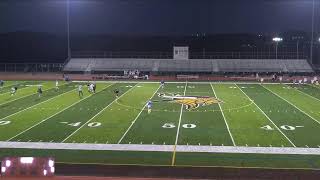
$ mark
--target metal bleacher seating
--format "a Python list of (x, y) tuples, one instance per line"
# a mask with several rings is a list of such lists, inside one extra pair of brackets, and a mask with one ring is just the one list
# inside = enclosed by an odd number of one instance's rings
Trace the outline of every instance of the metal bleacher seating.
[(137, 69), (141, 71), (154, 72), (281, 72), (313, 72), (312, 68), (306, 59), (294, 59), (290, 60), (274, 59), (204, 59), (177, 60), (169, 59), (141, 59), (125, 58), (121, 59), (117, 58), (71, 58), (64, 68), (64, 71), (78, 71), (76, 72), (87, 71), (103, 72), (112, 71), (120, 71), (133, 69)]

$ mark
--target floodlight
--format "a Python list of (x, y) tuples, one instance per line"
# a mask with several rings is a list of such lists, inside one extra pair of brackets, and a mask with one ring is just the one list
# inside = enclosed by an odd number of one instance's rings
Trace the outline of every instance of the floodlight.
[(274, 37), (276, 38), (271, 39), (276, 42), (280, 42), (284, 40), (283, 39), (279, 37)]
[(43, 175), (46, 176), (47, 174), (47, 170), (43, 170)]

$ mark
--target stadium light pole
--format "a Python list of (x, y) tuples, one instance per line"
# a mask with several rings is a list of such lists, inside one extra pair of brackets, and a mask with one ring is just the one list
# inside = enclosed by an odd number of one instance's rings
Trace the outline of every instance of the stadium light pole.
[(278, 46), (279, 42), (282, 42), (283, 40), (283, 39), (279, 37), (276, 37), (272, 39), (275, 43), (276, 41), (276, 53), (275, 51), (276, 55), (276, 59), (278, 59)]
[(314, 37), (314, 27), (315, 11), (315, 0), (313, 0), (312, 9), (312, 24), (311, 35), (310, 50), (310, 62), (313, 63), (313, 53)]
[(71, 53), (70, 42), (70, 24), (69, 9), (69, 2), (70, 4), (69, 0), (66, 0), (67, 14), (67, 42), (68, 46), (67, 44), (68, 48), (67, 46), (68, 50), (68, 61), (71, 57)]

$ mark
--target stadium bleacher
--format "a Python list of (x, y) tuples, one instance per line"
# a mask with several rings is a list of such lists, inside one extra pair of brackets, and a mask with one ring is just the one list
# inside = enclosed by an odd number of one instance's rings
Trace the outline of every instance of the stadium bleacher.
[(293, 59), (289, 60), (279, 59), (198, 59), (184, 60), (162, 59), (144, 59), (122, 58), (71, 58), (64, 67), (64, 71), (69, 72), (78, 72), (93, 71), (97, 72), (116, 71), (121, 71), (131, 69), (139, 69), (140, 71), (151, 72), (208, 72), (206, 73), (215, 72), (277, 72), (302, 73), (315, 72), (306, 59)]

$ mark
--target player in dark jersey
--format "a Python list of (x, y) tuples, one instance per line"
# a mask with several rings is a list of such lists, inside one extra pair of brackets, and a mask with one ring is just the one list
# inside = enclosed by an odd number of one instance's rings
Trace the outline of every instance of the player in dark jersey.
[(39, 99), (41, 97), (42, 93), (43, 93), (42, 88), (43, 87), (39, 86), (37, 91), (38, 93)]
[(115, 89), (114, 92), (116, 96), (117, 99), (119, 96), (120, 91), (117, 89)]

